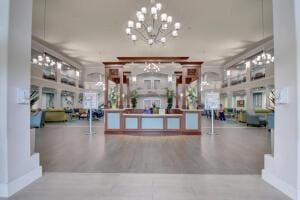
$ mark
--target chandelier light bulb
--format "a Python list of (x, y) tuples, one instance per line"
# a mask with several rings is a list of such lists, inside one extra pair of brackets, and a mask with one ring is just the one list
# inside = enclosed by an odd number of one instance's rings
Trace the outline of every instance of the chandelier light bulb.
[(128, 26), (129, 28), (133, 28), (134, 26), (134, 22), (130, 20), (129, 22), (128, 20)]
[(166, 38), (164, 37), (162, 37), (161, 40), (162, 43), (165, 43), (166, 42)]
[(32, 62), (34, 63), (32, 64), (37, 64), (38, 62), (39, 61), (35, 58), (33, 58)]
[(165, 13), (161, 14), (161, 20), (162, 22), (166, 22), (167, 20), (167, 15), (168, 14)]
[(170, 23), (172, 23), (173, 19), (172, 16), (168, 16), (167, 18), (167, 22)]
[(152, 27), (150, 25), (148, 28), (147, 26), (147, 31), (148, 33), (152, 32)]
[(181, 24), (178, 22), (177, 21), (174, 25), (174, 27), (177, 31), (178, 30), (181, 28)]
[(179, 31), (176, 30), (172, 31), (172, 35), (173, 37), (177, 37), (178, 36), (178, 32)]
[(142, 13), (141, 11), (137, 11), (136, 16), (138, 17), (143, 14)]
[(149, 45), (151, 45), (155, 42), (154, 41), (153, 39), (149, 39), (148, 42)]
[(142, 7), (141, 10), (141, 11), (143, 14), (147, 14), (147, 8), (146, 7)]
[(159, 12), (162, 8), (162, 4), (161, 3), (158, 3), (156, 4), (156, 8)]
[(131, 35), (131, 39), (132, 41), (136, 41), (137, 40), (137, 36), (135, 35)]
[(168, 28), (168, 24), (163, 24), (162, 27), (163, 30), (167, 30)]
[(142, 13), (140, 16), (139, 14), (138, 20), (139, 22), (143, 22), (145, 18), (145, 17)]
[(156, 13), (153, 18), (155, 19), (153, 20), (157, 20), (158, 19), (158, 15)]
[(131, 29), (130, 28), (126, 28), (126, 34), (129, 35), (131, 34)]
[(153, 15), (157, 14), (157, 8), (156, 7), (152, 7), (151, 10), (151, 14)]
[(40, 54), (38, 57), (38, 61), (43, 61), (43, 58)]
[(140, 29), (141, 28), (141, 24), (142, 23), (138, 22), (136, 24), (136, 29)]

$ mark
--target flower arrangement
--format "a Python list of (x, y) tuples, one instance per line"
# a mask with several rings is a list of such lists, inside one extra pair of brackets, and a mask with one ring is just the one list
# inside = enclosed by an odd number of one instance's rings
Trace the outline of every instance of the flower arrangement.
[(195, 105), (197, 101), (197, 97), (196, 88), (192, 87), (188, 87), (187, 92), (187, 99), (188, 107), (190, 110), (195, 108)]
[(115, 109), (117, 106), (117, 104), (119, 97), (117, 90), (117, 89), (118, 88), (114, 87), (112, 88), (111, 88), (109, 96), (109, 100), (111, 107), (111, 108)]

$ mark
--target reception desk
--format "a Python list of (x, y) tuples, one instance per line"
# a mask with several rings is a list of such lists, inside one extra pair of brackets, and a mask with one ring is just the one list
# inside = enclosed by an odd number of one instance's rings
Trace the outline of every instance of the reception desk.
[(116, 110), (107, 109), (105, 112), (105, 134), (120, 134), (143, 135), (183, 135), (181, 134), (190, 135), (197, 135), (201, 134), (201, 112), (198, 110), (181, 110), (173, 114), (148, 114), (136, 113), (128, 112), (128, 110)]

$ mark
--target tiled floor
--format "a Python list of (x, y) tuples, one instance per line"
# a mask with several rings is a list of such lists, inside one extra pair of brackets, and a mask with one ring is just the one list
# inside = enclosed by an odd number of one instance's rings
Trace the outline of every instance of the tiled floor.
[(286, 196), (281, 193), (261, 180), (260, 176), (254, 175), (194, 175), (150, 174), (104, 174), (94, 173), (90, 174), (82, 173), (46, 173), (43, 177), (25, 189), (10, 198), (10, 200), (102, 200), (289, 200)]

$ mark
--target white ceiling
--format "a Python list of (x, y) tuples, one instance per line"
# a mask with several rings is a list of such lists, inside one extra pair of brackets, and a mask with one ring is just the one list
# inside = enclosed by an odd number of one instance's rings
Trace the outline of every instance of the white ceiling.
[[(136, 11), (150, 1), (146, 0), (46, 0), (46, 25), (45, 40), (59, 50), (76, 59), (84, 65), (90, 67), (101, 66), (103, 61), (115, 60), (117, 56), (188, 56), (193, 60), (202, 60), (208, 65), (220, 65), (227, 60), (241, 52), (262, 39), (262, 21), (261, 23), (262, 11), (261, 0), (161, 0), (166, 13), (173, 16), (174, 20), (178, 21), (182, 23), (182, 29), (179, 38), (170, 40), (163, 46), (159, 45), (150, 47), (142, 42), (138, 42), (134, 45), (127, 37), (124, 31), (128, 20), (134, 16)], [(33, 11), (33, 35), (44, 40), (44, 4), (45, 0), (34, 0)], [(265, 37), (272, 35), (272, 0), (264, 0), (264, 13)]]

